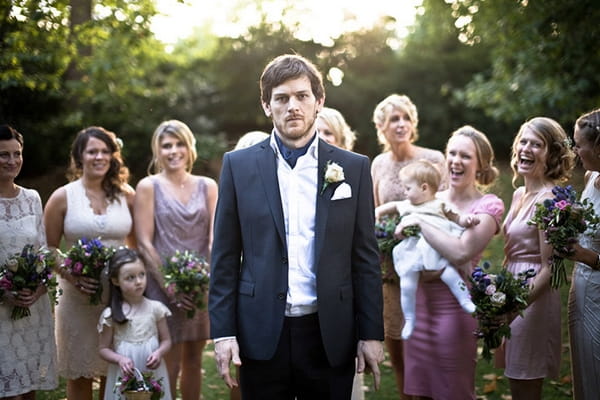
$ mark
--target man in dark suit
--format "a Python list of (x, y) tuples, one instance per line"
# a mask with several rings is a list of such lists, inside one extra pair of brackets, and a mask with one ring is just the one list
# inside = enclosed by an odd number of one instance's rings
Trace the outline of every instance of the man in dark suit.
[(229, 387), (238, 385), (229, 372), (230, 362), (240, 366), (241, 391), (243, 399), (350, 399), (356, 355), (359, 373), (369, 369), (373, 372), (376, 389), (379, 384), (378, 363), (383, 360), (382, 292), (376, 240), (374, 236), (374, 213), (369, 162), (366, 157), (337, 148), (319, 140), (314, 122), (324, 103), (325, 95), (321, 75), (312, 63), (298, 55), (284, 55), (276, 58), (267, 65), (261, 77), (261, 100), (264, 111), (273, 121), (274, 129), (270, 138), (249, 148), (225, 154), (219, 184), (219, 197), (215, 216), (209, 308), (212, 337), (215, 341), (215, 356), (219, 372)]

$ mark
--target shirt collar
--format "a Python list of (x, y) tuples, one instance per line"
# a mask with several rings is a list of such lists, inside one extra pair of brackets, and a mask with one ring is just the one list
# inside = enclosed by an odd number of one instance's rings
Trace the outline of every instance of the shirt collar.
[[(312, 157), (316, 160), (318, 159), (318, 135), (315, 129), (315, 134), (308, 147), (306, 153)], [(283, 159), (281, 152), (277, 143), (277, 140), (280, 140), (276, 128), (273, 128), (272, 133), (270, 136), (270, 145), (277, 157), (281, 157)]]

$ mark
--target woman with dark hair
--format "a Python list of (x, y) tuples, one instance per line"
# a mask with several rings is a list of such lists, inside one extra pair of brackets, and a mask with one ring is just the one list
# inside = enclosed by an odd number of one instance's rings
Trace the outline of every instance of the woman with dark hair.
[[(90, 238), (100, 237), (104, 245), (117, 247), (124, 245), (135, 246), (132, 212), (135, 191), (127, 183), (129, 173), (123, 162), (120, 144), (114, 133), (100, 127), (88, 127), (78, 133), (72, 145), (70, 163), (67, 176), (71, 182), (55, 190), (47, 202), (44, 213), (44, 219), (49, 246), (58, 248), (63, 237), (68, 248), (83, 237)], [(59, 375), (67, 379), (67, 397), (71, 399), (92, 400), (92, 378), (106, 375), (107, 363), (100, 358), (98, 351), (98, 336), (96, 328), (104, 304), (91, 305), (89, 297), (99, 285), (108, 288), (108, 279), (100, 281), (87, 277), (76, 277), (61, 269), (58, 280), (62, 295), (55, 311)], [(109, 290), (102, 290), (107, 295)], [(102, 383), (101, 392), (105, 389)]]
[[(600, 385), (600, 231), (589, 231), (580, 237), (579, 243), (573, 245), (574, 252), (568, 257), (576, 262), (573, 272), (569, 301), (569, 308), (568, 312), (572, 376), (574, 400), (588, 400), (597, 399)], [(585, 186), (581, 197), (593, 203), (596, 215), (600, 215), (600, 108), (579, 117), (575, 123), (574, 132), (574, 149), (586, 171), (585, 176)]]
[[(0, 290), (0, 343), (4, 343), (0, 356), (0, 399), (35, 400), (35, 390), (51, 390), (57, 387), (56, 362), (56, 350), (54, 336), (54, 325), (50, 301), (45, 286), (39, 285), (36, 290), (24, 289), (14, 293), (10, 290)], [(47, 244), (44, 230), (42, 206), (39, 194), (34, 190), (19, 186), (15, 182), (23, 163), (23, 136), (13, 128), (7, 125), (0, 125), (0, 265), (3, 265), (8, 258), (21, 251), (25, 245), (33, 245), (35, 249)], [(11, 318), (13, 306), (28, 307), (31, 315), (17, 320)]]

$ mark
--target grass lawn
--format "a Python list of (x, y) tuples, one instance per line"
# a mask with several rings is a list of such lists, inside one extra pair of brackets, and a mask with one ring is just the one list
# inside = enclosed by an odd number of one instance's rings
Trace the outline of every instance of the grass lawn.
[[(545, 381), (543, 391), (543, 399), (548, 400), (564, 400), (572, 398), (571, 388), (569, 348), (568, 343), (566, 309), (568, 293), (568, 287), (563, 287), (561, 291), (563, 318), (563, 347), (560, 377), (558, 381)], [(494, 368), (491, 363), (481, 359), (477, 364), (476, 389), (478, 399), (484, 400), (506, 400), (511, 398), (507, 379), (503, 377), (503, 370)], [(213, 347), (209, 344), (204, 353), (203, 378), (203, 400), (220, 400), (229, 398), (229, 393), (225, 385), (216, 373), (213, 351)], [(365, 377), (366, 392), (365, 399), (370, 400), (385, 400), (398, 399), (399, 395), (396, 389), (390, 362), (387, 358), (382, 367), (382, 385), (378, 392), (373, 391), (371, 376)], [(513, 190), (510, 182), (512, 174), (508, 166), (503, 166), (499, 183), (489, 191), (499, 195), (504, 201), (507, 210), (509, 206)], [(497, 235), (492, 241), (483, 255), (483, 260), (489, 261), (496, 269), (502, 265), (503, 255), (503, 239)], [(39, 392), (37, 398), (43, 400), (61, 400), (66, 398), (64, 380), (58, 389), (52, 392)], [(576, 170), (572, 182), (579, 191), (583, 182), (581, 170)]]

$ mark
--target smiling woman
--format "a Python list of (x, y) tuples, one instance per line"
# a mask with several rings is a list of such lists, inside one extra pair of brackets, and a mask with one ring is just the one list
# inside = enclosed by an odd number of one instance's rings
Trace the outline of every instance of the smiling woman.
[(214, 35), (235, 37), (242, 34), (251, 26), (256, 26), (264, 17), (267, 23), (293, 25), (298, 23), (297, 38), (305, 40), (310, 40), (327, 45), (332, 45), (334, 39), (342, 33), (370, 27), (383, 17), (388, 16), (395, 18), (397, 37), (404, 37), (408, 32), (408, 27), (414, 23), (415, 16), (421, 11), (422, 0), (410, 0), (391, 2), (384, 0), (332, 0), (325, 2), (318, 0), (306, 0), (302, 2), (295, 2), (288, 0), (258, 0), (251, 2), (236, 0), (209, 0), (201, 2), (188, 2), (184, 5), (177, 0), (156, 0), (160, 14), (154, 18), (152, 28), (157, 38), (167, 44), (175, 44), (178, 40), (191, 36), (195, 27), (208, 26)]

